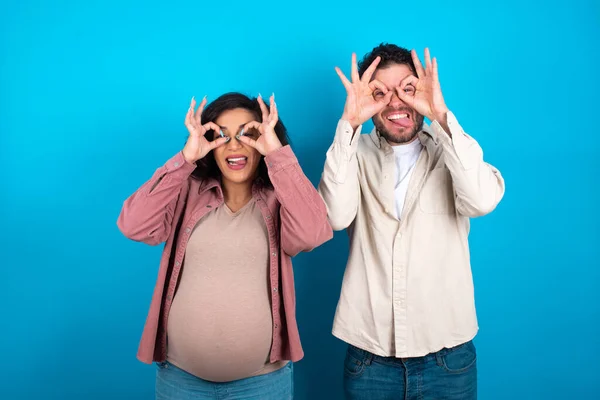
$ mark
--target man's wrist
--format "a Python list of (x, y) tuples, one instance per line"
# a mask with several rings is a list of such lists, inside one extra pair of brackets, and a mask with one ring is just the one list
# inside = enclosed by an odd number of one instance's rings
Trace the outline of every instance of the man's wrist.
[(354, 133), (358, 127), (363, 124), (361, 124), (356, 121), (349, 118), (344, 114), (343, 114), (341, 118), (341, 120), (347, 121), (350, 125), (353, 131)]
[(447, 125), (447, 115), (448, 111), (447, 109), (445, 110), (434, 114), (433, 120), (437, 121), (442, 125)]
[(446, 110), (442, 112), (438, 112), (433, 118), (431, 122), (436, 121), (442, 128), (450, 137), (452, 136), (447, 123), (448, 121), (447, 116), (448, 110)]

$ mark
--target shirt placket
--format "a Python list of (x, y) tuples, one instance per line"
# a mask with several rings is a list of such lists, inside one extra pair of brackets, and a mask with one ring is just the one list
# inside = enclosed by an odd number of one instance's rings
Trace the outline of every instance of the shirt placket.
[(393, 247), (393, 286), (392, 290), (393, 296), (393, 310), (395, 331), (394, 329), (395, 350), (397, 354), (405, 354), (407, 351), (408, 324), (407, 303), (407, 269), (405, 263), (405, 252), (402, 239), (403, 233), (399, 228), (395, 237)]
[(395, 326), (394, 338), (395, 342), (395, 351), (397, 357), (408, 353), (409, 349), (408, 336), (408, 277), (407, 272), (410, 253), (405, 241), (403, 241), (407, 214), (414, 205), (426, 177), (431, 159), (426, 151), (421, 151), (414, 168), (413, 176), (406, 193), (405, 205), (394, 240), (392, 253), (393, 255), (393, 311)]
[(384, 207), (384, 212), (393, 218), (395, 213), (395, 195), (394, 190), (395, 186), (396, 170), (395, 158), (393, 150), (391, 147), (387, 146), (385, 149), (382, 162), (382, 170), (380, 184), (380, 197), (382, 200)]
[[(396, 353), (405, 353), (407, 349), (408, 324), (407, 307), (407, 276), (405, 262), (406, 251), (403, 247), (401, 223), (396, 223), (397, 227), (393, 241), (392, 254), (392, 304), (394, 323), (394, 346)], [(390, 171), (387, 175), (397, 176), (397, 168), (395, 156), (392, 152), (391, 156), (386, 157), (385, 167)], [(394, 186), (389, 190), (393, 195), (393, 205), (395, 208), (395, 181)]]
[(275, 228), (274, 218), (261, 196), (257, 194), (256, 198), (266, 224), (269, 238), (269, 251), (270, 255), (269, 268), (270, 289), (273, 324), (272, 328), (273, 338), (271, 352), (271, 359), (273, 359), (273, 354), (278, 354), (281, 349), (281, 345), (280, 334), (282, 325), (280, 308), (281, 306), (281, 297), (279, 283), (279, 258), (277, 240), (277, 232)]

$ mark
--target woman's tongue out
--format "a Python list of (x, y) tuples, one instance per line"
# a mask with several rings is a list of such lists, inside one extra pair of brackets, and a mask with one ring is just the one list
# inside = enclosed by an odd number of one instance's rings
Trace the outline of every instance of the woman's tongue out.
[(229, 157), (226, 159), (228, 165), (230, 169), (235, 170), (240, 170), (244, 168), (246, 166), (247, 162), (247, 157), (243, 156), (232, 156), (234, 157)]

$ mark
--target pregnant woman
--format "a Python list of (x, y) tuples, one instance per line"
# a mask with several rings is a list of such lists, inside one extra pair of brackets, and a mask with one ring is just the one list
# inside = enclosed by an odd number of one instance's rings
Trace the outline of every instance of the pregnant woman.
[(199, 399), (293, 399), (293, 363), (303, 357), (295, 313), (295, 296), (291, 257), (303, 251), (309, 251), (330, 239), (332, 234), (323, 200), (303, 172), (288, 142), (286, 130), (279, 118), (273, 95), (268, 109), (261, 97), (250, 98), (238, 93), (228, 93), (206, 106), (205, 98), (197, 108), (193, 98), (184, 122), (190, 134), (184, 148), (157, 170), (152, 177), (125, 201), (118, 220), (118, 227), (127, 238), (153, 245), (165, 243), (153, 296), (137, 357), (145, 363), (157, 362), (156, 398), (160, 400)]

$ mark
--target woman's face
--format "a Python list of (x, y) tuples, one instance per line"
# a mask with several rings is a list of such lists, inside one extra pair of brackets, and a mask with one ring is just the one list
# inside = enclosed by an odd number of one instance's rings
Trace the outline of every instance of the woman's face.
[[(250, 111), (240, 108), (236, 108), (222, 113), (214, 122), (220, 127), (224, 135), (230, 138), (229, 142), (213, 150), (214, 156), (218, 167), (222, 173), (223, 181), (227, 181), (239, 184), (252, 182), (256, 177), (258, 166), (261, 160), (261, 154), (253, 148), (237, 140), (236, 135), (241, 134), (242, 127), (249, 122), (256, 120), (255, 116)], [(256, 132), (251, 131), (244, 134), (256, 140)], [(215, 138), (219, 138), (219, 132), (214, 132)]]

